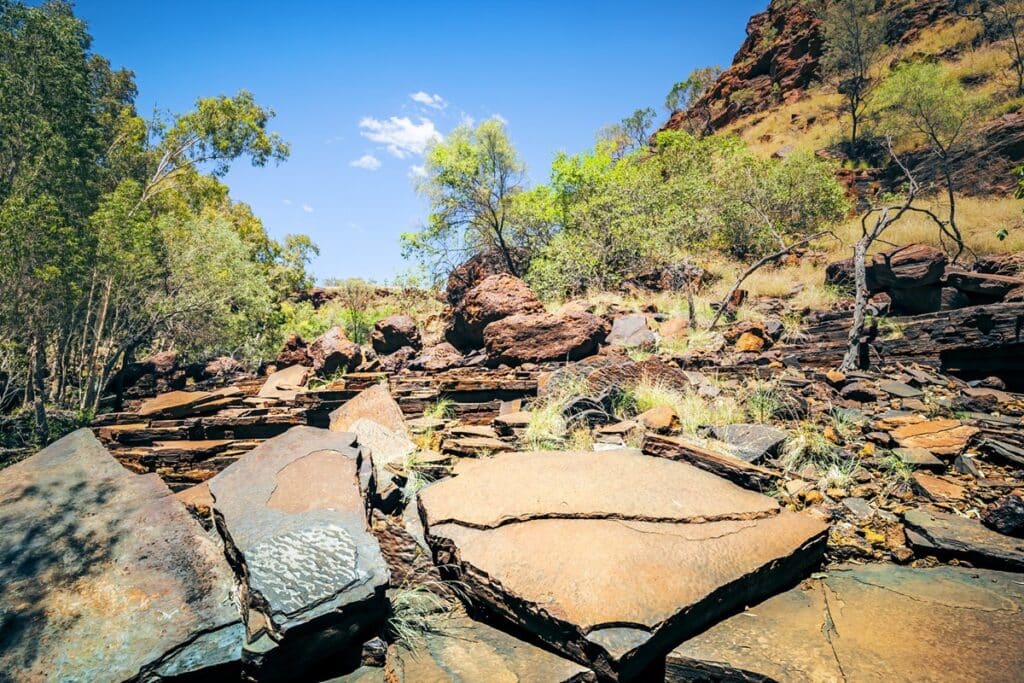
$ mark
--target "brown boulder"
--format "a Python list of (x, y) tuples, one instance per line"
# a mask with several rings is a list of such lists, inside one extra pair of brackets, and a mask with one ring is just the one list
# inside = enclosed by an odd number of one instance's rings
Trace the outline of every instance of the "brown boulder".
[(559, 315), (541, 312), (530, 314), (517, 314), (490, 324), (484, 330), (484, 341), (491, 364), (504, 363), (514, 365), (531, 362), (578, 360), (596, 352), (608, 333), (607, 323), (600, 318), (586, 312), (569, 312)]
[(985, 274), (973, 272), (954, 271), (947, 274), (947, 281), (950, 286), (964, 292), (994, 299), (1003, 299), (1009, 292), (1024, 286), (1024, 280), (1016, 277), (994, 274)]
[(334, 326), (309, 345), (309, 351), (314, 371), (322, 375), (330, 375), (343, 369), (347, 372), (354, 371), (363, 361), (362, 351), (358, 345), (348, 339), (343, 329), (338, 326)]
[(510, 274), (506, 261), (498, 251), (485, 251), (475, 255), (452, 270), (448, 278), (445, 293), (445, 299), (449, 306), (455, 307), (459, 304), (467, 293), (489, 276), (499, 274)]
[(414, 370), (441, 371), (462, 366), (465, 362), (465, 356), (457, 349), (446, 341), (423, 350), (423, 354), (408, 363), (408, 367)]
[(972, 266), (972, 270), (978, 273), (991, 274), (1013, 277), (1017, 277), (1024, 273), (1024, 252), (1018, 252), (1009, 254), (997, 254), (980, 257)]
[(460, 303), (452, 308), (449, 322), (445, 332), (445, 339), (458, 349), (466, 351), (483, 347), (483, 331), (489, 324), (512, 315), (540, 313), (544, 310), (542, 303), (522, 280), (508, 274), (490, 275), (466, 293)]
[[(931, 246), (922, 244), (914, 244), (869, 256), (866, 260), (866, 284), (869, 291), (874, 292), (897, 288), (923, 287), (939, 283), (944, 273), (947, 260), (943, 252)], [(830, 263), (826, 269), (826, 283), (836, 285), (852, 285), (854, 281), (853, 258)]]
[(391, 354), (404, 347), (410, 347), (417, 350), (421, 348), (422, 344), (419, 331), (414, 320), (410, 316), (402, 314), (396, 314), (377, 322), (371, 335), (371, 344), (375, 352), (382, 355)]
[(309, 354), (309, 347), (299, 334), (293, 333), (288, 336), (275, 361), (277, 367), (284, 367), (295, 365), (312, 366), (313, 362)]

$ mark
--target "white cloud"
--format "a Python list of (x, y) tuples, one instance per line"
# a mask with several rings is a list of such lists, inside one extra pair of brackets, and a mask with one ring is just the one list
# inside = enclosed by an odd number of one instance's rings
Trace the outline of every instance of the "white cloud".
[(441, 110), (445, 109), (448, 104), (439, 94), (430, 94), (424, 91), (419, 91), (409, 96), (412, 100), (423, 105), (434, 109)]
[(417, 125), (410, 118), (393, 116), (385, 120), (381, 120), (366, 116), (358, 122), (362, 135), (373, 142), (381, 143), (394, 157), (405, 158), (411, 154), (422, 155), (431, 142), (443, 140), (443, 136), (438, 132), (433, 122), (429, 119), (420, 117)]
[(472, 128), (475, 124), (475, 120), (474, 117), (463, 111), (460, 116), (459, 124), (458, 125)]
[(422, 165), (414, 165), (409, 167), (408, 173), (408, 177), (412, 179), (421, 178), (425, 178), (427, 174), (425, 167)]
[(493, 113), (490, 118), (495, 120), (504, 125), (508, 126), (508, 120), (499, 113)]
[(351, 161), (349, 165), (353, 167), (364, 169), (364, 170), (375, 171), (381, 167), (381, 162), (376, 157), (371, 154), (366, 154), (358, 159)]
[(302, 210), (307, 213), (313, 213), (314, 211), (313, 207), (308, 204), (303, 204), (302, 206)]
[(284, 205), (290, 206), (293, 203), (291, 199), (287, 199), (287, 198), (282, 200)]

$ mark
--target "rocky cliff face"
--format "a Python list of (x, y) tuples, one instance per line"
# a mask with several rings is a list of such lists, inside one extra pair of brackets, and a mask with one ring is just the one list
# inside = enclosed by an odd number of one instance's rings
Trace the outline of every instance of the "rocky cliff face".
[[(823, 31), (819, 4), (803, 0), (772, 0), (767, 10), (752, 16), (747, 25), (745, 39), (731, 64), (697, 105), (712, 110), (712, 127), (719, 129), (744, 117), (782, 104), (797, 101), (820, 76), (819, 66), (823, 48)], [(940, 0), (884, 0), (880, 3), (890, 14), (887, 31), (887, 42), (891, 45), (909, 42), (932, 23), (952, 13), (951, 3)], [(665, 125), (666, 129), (681, 129), (686, 121), (686, 111), (676, 111)]]

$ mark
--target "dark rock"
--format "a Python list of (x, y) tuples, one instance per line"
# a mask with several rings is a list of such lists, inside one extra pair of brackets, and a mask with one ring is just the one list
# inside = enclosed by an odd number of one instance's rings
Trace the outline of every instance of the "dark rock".
[(228, 556), (245, 570), (246, 608), (249, 639), (242, 656), (248, 674), (259, 680), (299, 678), (323, 659), (336, 657), (347, 649), (358, 650), (366, 632), (383, 621), (388, 572), (377, 542), (368, 529), (359, 481), (364, 464), (355, 448), (353, 435), (297, 426), (244, 455), (209, 482), (217, 527), (228, 544)]
[(1019, 492), (1004, 497), (982, 514), (981, 519), (983, 524), (993, 530), (1005, 535), (1024, 538), (1024, 498)]
[(1012, 290), (1024, 286), (1024, 279), (1001, 275), (976, 273), (960, 271), (948, 272), (945, 279), (950, 286), (967, 293), (980, 295), (995, 300), (1000, 300)]
[(274, 363), (279, 367), (287, 367), (293, 365), (301, 365), (309, 367), (313, 366), (313, 360), (310, 355), (308, 345), (299, 334), (292, 333), (286, 340)]
[(972, 266), (972, 270), (978, 273), (1017, 277), (1024, 273), (1024, 252), (1003, 254), (996, 254), (979, 257)]
[(606, 340), (608, 344), (628, 348), (636, 348), (653, 349), (657, 342), (657, 336), (648, 328), (647, 317), (643, 314), (630, 314), (616, 317)]
[(374, 637), (363, 644), (361, 656), (361, 665), (369, 667), (382, 667), (386, 664), (387, 650), (387, 643), (379, 637)]
[(450, 307), (458, 306), (467, 292), (471, 290), (489, 276), (500, 274), (510, 274), (506, 260), (497, 250), (480, 252), (452, 270), (446, 283), (445, 300)]
[(888, 290), (892, 303), (891, 312), (900, 315), (916, 315), (935, 312), (943, 309), (943, 289), (938, 286), (923, 286), (925, 287), (902, 288), (895, 288)]
[(72, 433), (28, 459), (0, 471), (0, 558), (1, 679), (17, 682), (47, 680), (87, 681), (162, 680), (195, 677), (215, 680), (236, 677), (245, 631), (236, 603), (235, 581), (220, 544), (202, 529), (156, 474), (131, 475), (103, 448), (88, 429)]
[(957, 289), (950, 287), (943, 287), (940, 291), (940, 310), (953, 310), (967, 307), (971, 305), (971, 302), (967, 295)]
[(629, 292), (657, 292), (680, 291), (692, 286), (698, 285), (706, 280), (708, 275), (704, 269), (687, 260), (683, 260), (676, 263), (624, 280), (622, 284), (622, 290)]
[(582, 311), (569, 311), (558, 315), (543, 313), (513, 315), (488, 325), (484, 332), (484, 339), (490, 363), (494, 365), (504, 363), (512, 366), (533, 362), (577, 360), (595, 353), (608, 334), (607, 324), (600, 318)]
[(1018, 608), (1024, 597), (1018, 574), (951, 567), (915, 569), (884, 564), (842, 566), (761, 603), (714, 626), (669, 653), (665, 682), (700, 681), (966, 681), (1017, 680), (1024, 677), (1024, 659), (1009, 655), (1024, 646), (1024, 629)]
[[(947, 259), (942, 251), (928, 245), (914, 244), (869, 256), (866, 260), (866, 285), (870, 293), (897, 288), (902, 289), (919, 288), (938, 283), (944, 274)], [(829, 264), (826, 269), (826, 282), (835, 285), (852, 285), (854, 281), (854, 270), (852, 258)]]
[(407, 367), (417, 358), (417, 350), (411, 347), (407, 346), (401, 348), (390, 354), (378, 357), (378, 360), (381, 370), (390, 374), (395, 374)]
[(313, 362), (312, 366), (315, 372), (323, 376), (331, 375), (339, 371), (353, 372), (363, 361), (363, 356), (359, 345), (349, 340), (343, 329), (338, 326), (334, 326), (309, 345), (309, 354)]
[(978, 522), (954, 514), (924, 509), (906, 511), (904, 516), (907, 538), (912, 547), (924, 553), (965, 560), (976, 566), (1020, 571), (1024, 570), (1024, 542), (990, 530)]
[(450, 316), (445, 332), (445, 339), (455, 347), (463, 351), (481, 348), (484, 344), (483, 332), (489, 324), (517, 314), (524, 315), (540, 313), (544, 311), (543, 304), (522, 280), (508, 274), (490, 275), (467, 292), (459, 303), (451, 309)]
[(787, 437), (785, 432), (768, 425), (760, 424), (733, 424), (712, 427), (712, 432), (715, 438), (730, 445), (734, 454), (746, 462), (755, 463), (759, 462), (768, 456), (775, 456)]
[(422, 348), (420, 334), (415, 322), (410, 316), (402, 314), (396, 314), (377, 322), (371, 335), (371, 345), (375, 352), (382, 355), (391, 354), (405, 347), (410, 347), (415, 350)]
[(843, 399), (862, 403), (875, 402), (878, 398), (877, 393), (867, 385), (861, 382), (852, 382), (843, 387), (840, 391), (840, 395)]
[(900, 398), (915, 398), (923, 396), (923, 392), (921, 390), (899, 381), (889, 380), (878, 382), (878, 388), (882, 391), (893, 396)]

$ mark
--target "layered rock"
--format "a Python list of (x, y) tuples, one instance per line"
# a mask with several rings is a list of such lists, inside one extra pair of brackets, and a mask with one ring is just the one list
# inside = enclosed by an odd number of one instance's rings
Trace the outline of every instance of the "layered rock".
[(155, 680), (236, 675), (245, 631), (237, 610), (234, 579), (220, 544), (200, 527), (155, 474), (137, 476), (123, 469), (87, 430), (78, 430), (24, 461), (0, 471), (0, 585), (0, 668), (6, 681), (64, 680)]
[(527, 630), (559, 652), (591, 667), (604, 678), (624, 681), (644, 674), (680, 641), (699, 632), (734, 607), (750, 603), (794, 581), (822, 558), (826, 526), (818, 521), (780, 509), (775, 500), (742, 489), (693, 467), (628, 451), (609, 451), (594, 453), (511, 453), (457, 464), (453, 475), (420, 491), (419, 506), (428, 541), (441, 565), (455, 564), (473, 602)]
[(242, 660), (249, 674), (261, 680), (293, 679), (329, 656), (335, 657), (361, 642), (362, 635), (383, 620), (388, 572), (377, 542), (369, 531), (359, 484), (360, 458), (352, 435), (299, 426), (276, 438), (268, 440), (209, 481), (217, 527), (227, 544), (229, 556), (245, 577), (243, 604), (249, 633)]
[(921, 680), (1017, 680), (1024, 676), (1024, 661), (1016, 654), (1024, 644), (1024, 590), (1017, 574), (950, 567), (913, 569), (891, 565), (846, 566), (752, 607), (694, 637), (673, 651), (668, 659), (666, 681), (718, 680), (810, 682), (814, 681)]
[(449, 321), (445, 331), (445, 339), (456, 348), (464, 351), (481, 348), (484, 344), (483, 332), (489, 324), (514, 315), (535, 314), (544, 311), (542, 303), (522, 280), (507, 274), (498, 274), (487, 277), (467, 292), (458, 303), (452, 308)]

